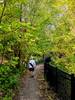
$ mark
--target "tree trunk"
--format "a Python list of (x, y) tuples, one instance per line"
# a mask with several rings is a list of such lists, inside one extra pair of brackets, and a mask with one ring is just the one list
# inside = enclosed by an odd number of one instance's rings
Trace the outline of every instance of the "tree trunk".
[(0, 22), (1, 24), (2, 20), (4, 13), (6, 6), (6, 0), (4, 0), (4, 4), (2, 12), (0, 18)]

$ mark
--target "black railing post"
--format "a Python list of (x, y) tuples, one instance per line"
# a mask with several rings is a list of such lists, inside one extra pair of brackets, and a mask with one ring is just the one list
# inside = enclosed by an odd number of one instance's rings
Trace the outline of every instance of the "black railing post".
[(55, 88), (57, 93), (57, 87), (58, 89), (57, 85), (58, 85), (57, 81), (58, 77), (57, 74), (57, 70), (58, 70), (56, 66), (56, 77)]
[(71, 100), (75, 100), (75, 78), (73, 73), (71, 76)]
[(45, 80), (47, 76), (46, 70), (47, 70), (46, 66), (46, 62), (44, 62), (44, 76)]

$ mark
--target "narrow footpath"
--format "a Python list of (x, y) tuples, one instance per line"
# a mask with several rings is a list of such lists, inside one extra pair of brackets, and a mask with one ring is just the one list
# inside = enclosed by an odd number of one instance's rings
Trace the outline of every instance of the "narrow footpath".
[(35, 71), (34, 74), (35, 77), (31, 78), (29, 74), (27, 73), (28, 74), (24, 76), (21, 81), (21, 85), (19, 91), (19, 93), (16, 99), (17, 100), (59, 100), (56, 96), (56, 95), (52, 90), (52, 88), (50, 91), (50, 88), (48, 92), (48, 87), (47, 83), (44, 79), (44, 71), (43, 64), (41, 64), (37, 66)]

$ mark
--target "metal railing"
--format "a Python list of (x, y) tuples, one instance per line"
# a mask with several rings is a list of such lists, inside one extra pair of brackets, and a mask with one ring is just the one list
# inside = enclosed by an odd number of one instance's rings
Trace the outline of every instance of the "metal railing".
[(63, 71), (52, 65), (48, 65), (50, 64), (47, 62), (45, 62), (44, 65), (44, 75), (50, 86), (52, 86), (54, 89), (58, 94), (60, 98), (60, 100), (75, 100), (75, 79), (74, 74), (69, 74)]

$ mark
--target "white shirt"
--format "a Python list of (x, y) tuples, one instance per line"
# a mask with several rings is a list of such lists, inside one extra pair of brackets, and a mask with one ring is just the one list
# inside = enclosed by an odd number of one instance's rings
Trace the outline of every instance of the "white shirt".
[[(34, 67), (35, 68), (36, 67), (36, 63), (35, 60), (30, 60), (28, 64), (29, 68), (33, 68)], [(33, 66), (33, 67), (29, 64), (30, 62)]]

